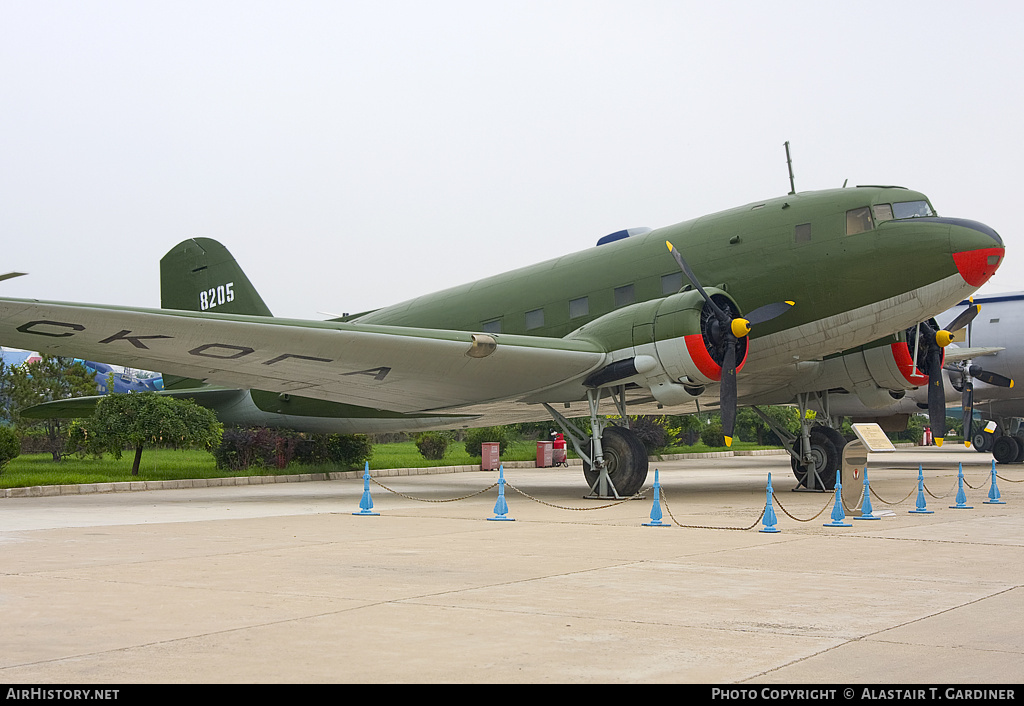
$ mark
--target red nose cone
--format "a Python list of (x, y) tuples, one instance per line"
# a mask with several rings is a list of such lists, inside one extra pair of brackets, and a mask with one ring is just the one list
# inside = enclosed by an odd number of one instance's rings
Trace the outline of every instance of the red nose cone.
[(966, 282), (972, 286), (979, 287), (989, 280), (996, 271), (1003, 258), (1004, 248), (995, 247), (962, 252), (953, 254), (953, 258), (960, 274)]

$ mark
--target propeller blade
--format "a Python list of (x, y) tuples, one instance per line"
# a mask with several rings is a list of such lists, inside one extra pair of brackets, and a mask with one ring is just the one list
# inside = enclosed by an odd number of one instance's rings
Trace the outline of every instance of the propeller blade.
[(736, 350), (736, 340), (730, 336), (723, 359), (720, 395), (721, 411), (723, 430), (727, 447), (731, 447), (737, 411)]
[(28, 273), (16, 272), (11, 272), (4, 274), (0, 274), (0, 281), (1, 281), (17, 277), (26, 275)]
[(723, 323), (729, 325), (730, 319), (725, 313), (711, 298), (703, 288), (698, 280), (678, 251), (669, 241), (665, 241), (667, 246), (681, 270), (690, 282), (700, 293), (710, 306), (718, 319)]
[(984, 370), (978, 366), (972, 365), (968, 368), (969, 375), (979, 380), (988, 384), (1002, 387), (1011, 388), (1014, 386), (1014, 381), (1010, 378), (999, 374)]
[(976, 304), (972, 304), (959, 315), (944, 329), (949, 332), (955, 332), (970, 324), (980, 311), (980, 306)]
[(945, 420), (946, 414), (941, 359), (941, 348), (935, 345), (930, 345), (927, 354), (927, 360), (929, 380), (928, 385), (928, 405), (929, 419), (933, 437), (937, 446), (942, 446), (945, 434)]
[(970, 447), (973, 437), (973, 384), (970, 377), (964, 376), (962, 397), (963, 429), (964, 443), (966, 447)]
[(766, 322), (777, 317), (791, 309), (796, 304), (792, 301), (785, 301), (764, 305), (752, 311), (744, 317), (751, 326)]

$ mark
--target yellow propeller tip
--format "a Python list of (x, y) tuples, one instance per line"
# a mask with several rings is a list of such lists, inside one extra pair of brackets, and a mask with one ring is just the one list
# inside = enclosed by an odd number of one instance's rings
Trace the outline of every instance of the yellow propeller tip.
[(969, 449), (970, 447), (971, 449), (971, 443), (969, 440), (965, 440), (964, 443), (965, 447)]
[(672, 243), (668, 241), (666, 241), (666, 244), (669, 250), (671, 251), (674, 249)]
[(724, 439), (725, 439), (725, 443), (727, 447), (731, 447), (733, 437), (729, 436), (725, 436)]
[(786, 300), (785, 304), (786, 303), (791, 306), (795, 306), (795, 302), (794, 301)]
[(943, 445), (944, 439), (943, 437), (934, 437), (935, 444), (937, 447), (941, 447)]

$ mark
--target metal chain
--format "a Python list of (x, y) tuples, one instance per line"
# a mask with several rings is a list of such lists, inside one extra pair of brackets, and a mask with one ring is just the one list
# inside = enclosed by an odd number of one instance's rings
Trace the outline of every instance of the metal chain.
[(913, 495), (914, 495), (917, 489), (915, 488), (910, 491), (910, 493), (902, 499), (896, 502), (891, 502), (884, 499), (878, 495), (874, 488), (870, 488), (871, 494), (878, 500), (884, 504), (889, 505), (897, 505), (901, 504), (907, 500)]
[(646, 491), (639, 491), (632, 496), (615, 502), (600, 506), (586, 507), (576, 507), (562, 506), (547, 502), (535, 497), (516, 487), (506, 480), (506, 485), (513, 490), (527, 498), (540, 504), (559, 509), (577, 511), (582, 511), (603, 509), (612, 507), (638, 499), (642, 499), (643, 495)]
[(477, 492), (460, 497), (440, 500), (419, 498), (405, 494), (388, 487), (371, 477), (370, 479), (377, 485), (387, 491), (404, 498), (415, 501), (433, 503), (442, 503), (453, 502), (468, 499), (484, 493), (492, 489), (498, 485), (497, 482)]
[(747, 531), (757, 526), (761, 521), (764, 515), (766, 507), (762, 509), (756, 521), (749, 526), (745, 527), (704, 526), (702, 525), (685, 525), (676, 520), (669, 507), (663, 485), (660, 489), (660, 499), (665, 504), (665, 508), (674, 524), (682, 528), (695, 529), (730, 530), (743, 531)]
[(996, 476), (999, 479), (1007, 482), (1016, 483), (1024, 482), (1024, 479), (1015, 479), (1017, 480), (1007, 478), (997, 473)]
[(801, 519), (791, 514), (783, 505), (775, 494), (774, 491), (772, 495), (774, 501), (778, 504), (781, 510), (790, 518), (799, 522), (810, 522), (819, 518), (834, 501), (834, 498), (827, 501), (824, 507), (815, 515), (811, 518), (807, 519)]

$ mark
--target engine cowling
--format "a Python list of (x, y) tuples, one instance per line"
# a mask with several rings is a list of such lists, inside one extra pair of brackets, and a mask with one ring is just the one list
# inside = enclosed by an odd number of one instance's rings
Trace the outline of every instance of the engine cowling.
[[(611, 312), (576, 331), (571, 336), (593, 340), (615, 353), (616, 361), (590, 376), (586, 384), (592, 388), (627, 379), (649, 388), (656, 399), (667, 407), (688, 402), (703, 391), (704, 386), (721, 381), (724, 346), (716, 343), (715, 327), (721, 325), (699, 292), (688, 290), (660, 299), (640, 303)], [(719, 307), (731, 314), (739, 315), (739, 307), (725, 291), (717, 288), (706, 288), (708, 293)], [(747, 355), (747, 339), (743, 336), (736, 370), (741, 370)]]

